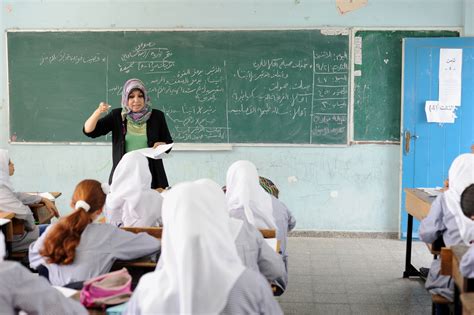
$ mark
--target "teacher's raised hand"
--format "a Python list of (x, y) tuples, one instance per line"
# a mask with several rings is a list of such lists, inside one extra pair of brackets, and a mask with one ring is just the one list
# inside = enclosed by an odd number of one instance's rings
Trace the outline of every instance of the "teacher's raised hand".
[(108, 111), (111, 107), (112, 106), (104, 102), (101, 102), (98, 107), (86, 121), (84, 124), (84, 129), (86, 133), (89, 133), (95, 130), (98, 121), (103, 113), (107, 113)]

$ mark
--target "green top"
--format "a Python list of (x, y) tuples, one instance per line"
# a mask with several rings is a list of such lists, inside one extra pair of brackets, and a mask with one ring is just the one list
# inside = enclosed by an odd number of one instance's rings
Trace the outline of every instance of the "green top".
[(128, 152), (148, 147), (147, 142), (146, 127), (146, 123), (139, 125), (135, 125), (127, 121), (127, 132), (125, 136), (125, 152)]

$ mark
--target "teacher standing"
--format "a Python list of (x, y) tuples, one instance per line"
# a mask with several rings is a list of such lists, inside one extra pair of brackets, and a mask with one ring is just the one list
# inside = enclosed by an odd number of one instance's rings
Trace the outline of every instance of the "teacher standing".
[[(105, 135), (112, 131), (112, 146), (113, 164), (109, 179), (110, 184), (115, 169), (124, 154), (131, 151), (143, 148), (154, 147), (164, 144), (172, 143), (173, 141), (167, 126), (163, 111), (151, 108), (147, 91), (142, 81), (135, 79), (131, 79), (125, 82), (122, 92), (121, 108), (114, 109), (104, 117), (100, 118), (102, 114), (107, 112), (111, 106), (103, 102), (100, 103), (98, 107), (86, 121), (84, 125), (83, 131), (86, 136), (93, 138)], [(152, 181), (151, 188), (165, 188), (169, 186), (163, 164), (161, 159), (148, 159), (150, 169), (152, 176)]]

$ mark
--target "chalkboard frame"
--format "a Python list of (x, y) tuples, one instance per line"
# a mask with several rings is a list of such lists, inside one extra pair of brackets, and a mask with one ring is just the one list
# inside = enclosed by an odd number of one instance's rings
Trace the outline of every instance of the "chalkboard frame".
[[(255, 28), (223, 29), (211, 29), (207, 28), (193, 29), (129, 29), (125, 28), (121, 29), (20, 29), (5, 29), (6, 53), (6, 74), (7, 82), (10, 82), (8, 47), (8, 35), (11, 33), (19, 33), (23, 32), (28, 33), (39, 32), (43, 33), (50, 32), (63, 33), (84, 32), (182, 32), (217, 31), (231, 32), (236, 31), (321, 31), (333, 34), (341, 34), (347, 36), (348, 40), (348, 62), (352, 64), (352, 47), (351, 43), (352, 35), (352, 28), (348, 27), (317, 27), (313, 28)], [(351, 109), (352, 105), (351, 100), (352, 91), (351, 86), (351, 69), (348, 64), (348, 78), (347, 87), (348, 91), (347, 106), (347, 115), (345, 143), (332, 144), (316, 143), (237, 143), (230, 142), (226, 143), (179, 143), (178, 150), (229, 150), (234, 146), (240, 146), (289, 147), (346, 147), (350, 145), (351, 141), (350, 135), (351, 131)], [(18, 145), (88, 145), (99, 146), (110, 145), (110, 141), (99, 141), (95, 142), (83, 141), (13, 141), (11, 138), (10, 103), (10, 88), (6, 88), (6, 94), (7, 108), (6, 112), (7, 116), (7, 126), (9, 135), (8, 140), (9, 144)]]
[[(350, 40), (351, 46), (351, 51), (350, 82), (350, 114), (349, 120), (350, 124), (349, 129), (349, 134), (350, 144), (376, 144), (399, 145), (401, 144), (401, 140), (355, 140), (354, 136), (355, 120), (354, 122), (355, 102), (355, 55), (356, 51), (355, 46), (355, 38), (358, 31), (388, 31), (386, 32), (394, 31), (436, 31), (448, 31), (459, 32), (460, 37), (464, 36), (463, 27), (353, 27), (351, 30)], [(401, 115), (400, 130), (400, 136), (403, 132), (403, 115)], [(401, 100), (403, 100), (403, 76), (400, 88), (401, 92)], [(400, 104), (400, 108), (402, 111), (402, 104)], [(403, 52), (402, 57), (403, 59)]]

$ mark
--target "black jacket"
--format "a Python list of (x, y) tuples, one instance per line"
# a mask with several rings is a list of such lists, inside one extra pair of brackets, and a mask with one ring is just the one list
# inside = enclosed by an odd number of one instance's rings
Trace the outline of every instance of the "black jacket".
[[(98, 121), (95, 130), (89, 133), (83, 132), (86, 136), (93, 138), (105, 135), (112, 131), (112, 145), (113, 165), (108, 182), (111, 183), (113, 174), (115, 169), (125, 152), (125, 137), (127, 126), (126, 121), (122, 121), (121, 114), (121, 108), (116, 108)], [(153, 147), (155, 142), (173, 143), (172, 139), (166, 123), (165, 117), (163, 112), (154, 108), (150, 117), (147, 122), (146, 129), (148, 147)], [(151, 188), (164, 188), (168, 186), (166, 174), (161, 159), (149, 159), (149, 165), (152, 176), (152, 181)]]

